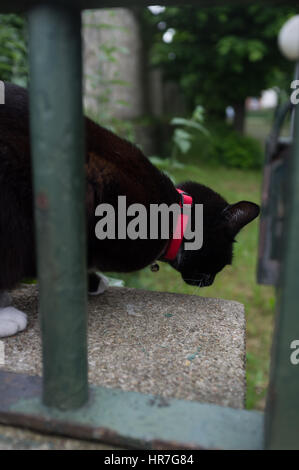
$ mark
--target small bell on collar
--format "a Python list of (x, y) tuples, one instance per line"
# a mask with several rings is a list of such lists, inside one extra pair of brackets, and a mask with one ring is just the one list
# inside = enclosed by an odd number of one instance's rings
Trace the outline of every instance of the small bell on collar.
[(152, 263), (154, 264), (151, 264), (150, 268), (152, 272), (158, 272), (159, 270), (160, 269), (158, 264), (156, 263)]

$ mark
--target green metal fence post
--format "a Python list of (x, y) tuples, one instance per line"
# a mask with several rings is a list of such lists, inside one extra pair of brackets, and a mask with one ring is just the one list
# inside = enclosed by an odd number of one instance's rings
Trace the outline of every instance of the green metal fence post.
[(266, 446), (271, 449), (299, 449), (299, 406), (298, 402), (299, 392), (299, 365), (292, 358), (296, 352), (293, 348), (295, 345), (294, 341), (298, 340), (297, 349), (299, 342), (299, 306), (298, 301), (299, 279), (299, 110), (297, 105), (294, 124), (294, 143), (288, 169), (288, 185), (286, 223), (282, 264), (282, 271), (278, 296), (278, 312), (273, 347), (271, 370), (271, 377), (268, 396), (266, 419)]
[(86, 402), (88, 394), (87, 374), (86, 305), (86, 261), (84, 159), (84, 143), (82, 99), (81, 17), (79, 10), (49, 4), (35, 6), (29, 13), (30, 89), (31, 131), (35, 196), (35, 207), (40, 297), (40, 310), (43, 345), (43, 362), (44, 372), (43, 403), (48, 406), (66, 409), (77, 408)]

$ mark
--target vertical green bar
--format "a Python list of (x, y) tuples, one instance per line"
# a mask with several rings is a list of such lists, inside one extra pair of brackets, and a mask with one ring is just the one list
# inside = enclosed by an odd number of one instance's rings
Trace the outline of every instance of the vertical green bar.
[(43, 345), (43, 375), (44, 379), (43, 400), (44, 405), (65, 409), (71, 409), (79, 407), (86, 402), (88, 395), (87, 371), (86, 308), (86, 246), (85, 223), (84, 132), (82, 102), (81, 17), (78, 10), (56, 6), (42, 5), (33, 8), (29, 13), (30, 104), (31, 118), (31, 134), (35, 199), (36, 234), (37, 238), (41, 325)]
[[(295, 113), (294, 132), (295, 139), (289, 164), (287, 185), (288, 189), (286, 221), (281, 279), (278, 294), (278, 310), (272, 355), (271, 374), (268, 396), (266, 419), (266, 447), (272, 449), (299, 449), (299, 365), (293, 361), (299, 356), (296, 352), (299, 348), (299, 111), (298, 106)], [(297, 340), (297, 347), (293, 342)]]

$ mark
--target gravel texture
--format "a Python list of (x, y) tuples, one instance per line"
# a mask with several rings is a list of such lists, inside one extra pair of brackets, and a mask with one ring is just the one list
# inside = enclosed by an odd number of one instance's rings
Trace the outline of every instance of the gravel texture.
[[(245, 321), (243, 305), (237, 302), (178, 294), (155, 292), (124, 288), (110, 288), (103, 295), (89, 298), (89, 381), (94, 384), (154, 394), (164, 397), (172, 397), (200, 401), (238, 408), (243, 408), (245, 399)], [(5, 365), (0, 367), (6, 370), (37, 375), (41, 374), (40, 336), (38, 314), (37, 286), (23, 286), (11, 293), (14, 306), (29, 314), (29, 323), (26, 331), (5, 339)]]

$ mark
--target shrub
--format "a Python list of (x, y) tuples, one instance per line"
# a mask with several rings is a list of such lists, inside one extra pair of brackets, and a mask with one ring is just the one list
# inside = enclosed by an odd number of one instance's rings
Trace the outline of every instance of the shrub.
[(256, 169), (261, 167), (263, 162), (263, 153), (259, 142), (251, 137), (241, 135), (231, 129), (224, 135), (219, 135), (212, 136), (212, 144), (214, 156), (212, 156), (216, 161), (228, 167), (231, 167), (245, 169)]
[(223, 124), (216, 124), (209, 126), (210, 136), (208, 137), (202, 135), (197, 137), (196, 141), (192, 150), (189, 155), (195, 164), (195, 158), (201, 162), (219, 164), (232, 168), (251, 169), (256, 169), (261, 168), (264, 159), (263, 155), (263, 151), (259, 142), (255, 139), (251, 137), (241, 135), (232, 129), (229, 125)]
[(186, 154), (192, 147), (192, 142), (194, 138), (194, 134), (202, 133), (208, 137), (209, 133), (203, 124), (204, 122), (204, 110), (201, 106), (197, 106), (194, 111), (190, 119), (176, 117), (171, 120), (171, 125), (177, 126), (173, 134), (173, 146), (172, 157), (175, 158), (179, 153)]
[(0, 80), (12, 81), (22, 86), (26, 86), (27, 80), (27, 34), (25, 21), (23, 17), (15, 14), (4, 15), (0, 14)]

